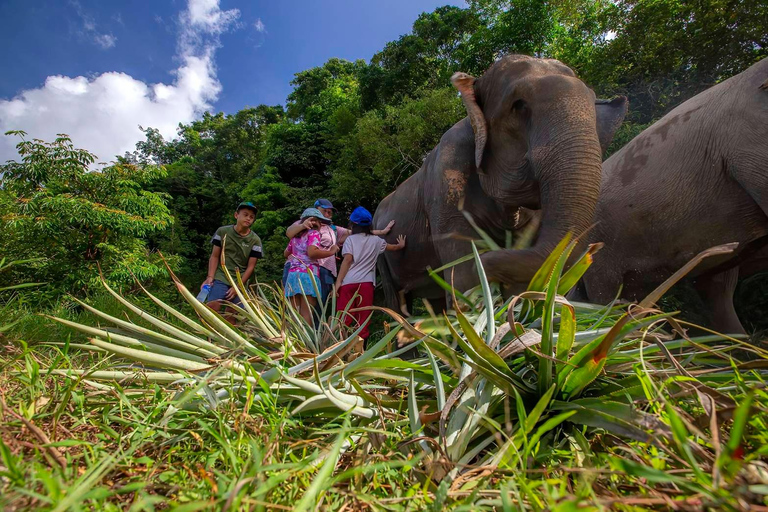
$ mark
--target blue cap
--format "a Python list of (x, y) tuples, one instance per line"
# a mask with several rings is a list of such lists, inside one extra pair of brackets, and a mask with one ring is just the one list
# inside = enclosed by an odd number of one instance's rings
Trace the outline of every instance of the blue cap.
[(320, 198), (322, 199), (315, 200), (317, 201), (314, 203), (314, 207), (316, 208), (335, 209), (333, 205), (329, 200)]
[(301, 220), (312, 217), (316, 218), (322, 222), (322, 223), (329, 224), (332, 222), (328, 219), (316, 208), (308, 208), (304, 210), (301, 216)]
[(370, 226), (372, 223), (372, 215), (368, 210), (361, 206), (358, 206), (352, 213), (350, 217), (350, 221), (355, 224), (363, 226)]

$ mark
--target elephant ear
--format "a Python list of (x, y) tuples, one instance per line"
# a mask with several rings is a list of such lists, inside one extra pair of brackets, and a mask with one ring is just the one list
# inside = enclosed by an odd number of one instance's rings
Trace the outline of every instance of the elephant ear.
[(616, 131), (622, 123), (628, 108), (628, 102), (626, 96), (620, 96), (611, 100), (605, 100), (597, 99), (595, 102), (597, 132), (599, 139), (603, 155), (609, 146), (613, 138)]
[(488, 136), (487, 124), (483, 112), (477, 103), (474, 90), (475, 78), (465, 73), (457, 72), (451, 77), (451, 81), (454, 86), (461, 94), (462, 101), (468, 114), (473, 130), (475, 138), (475, 164), (478, 172), (480, 172), (483, 155)]

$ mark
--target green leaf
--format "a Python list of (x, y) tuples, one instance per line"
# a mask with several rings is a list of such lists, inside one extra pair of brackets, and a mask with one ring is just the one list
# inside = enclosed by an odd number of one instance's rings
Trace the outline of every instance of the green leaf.
[(494, 303), (488, 281), (478, 251), (473, 241), (472, 243), (472, 249), (477, 271), (482, 289), (485, 309), (484, 309), (487, 320), (486, 329), (486, 344), (489, 346), (495, 335)]
[(626, 404), (607, 401), (601, 398), (575, 400), (570, 402), (552, 401), (552, 410), (570, 411), (575, 409), (576, 413), (570, 418), (571, 422), (597, 428), (602, 428), (609, 432), (619, 436), (626, 437), (643, 442), (651, 442), (653, 437), (644, 430), (657, 429), (656, 435), (660, 435), (664, 432), (663, 426), (651, 416), (643, 413)]
[(683, 422), (671, 404), (666, 401), (665, 407), (671, 429), (675, 443), (685, 459), (688, 463), (690, 468), (695, 474), (698, 481), (705, 481), (709, 480), (700, 469), (699, 464), (694, 457), (689, 444), (689, 434)]
[(572, 238), (572, 233), (567, 233), (566, 235), (558, 244), (549, 255), (530, 281), (527, 290), (530, 291), (545, 291), (548, 282), (559, 259), (570, 243)]
[(534, 434), (530, 439), (528, 443), (531, 449), (537, 445), (542, 436), (556, 427), (563, 422), (575, 415), (577, 411), (568, 411), (559, 414), (551, 418), (549, 418), (539, 426)]
[(529, 413), (525, 430), (526, 434), (530, 433), (533, 428), (539, 420), (541, 416), (549, 405), (556, 388), (556, 384), (552, 384), (552, 385), (539, 400), (530, 413)]
[(457, 311), (457, 316), (460, 325), (467, 339), (467, 342), (450, 326), (454, 336), (461, 347), (467, 354), (467, 355), (476, 365), (489, 371), (506, 381), (510, 385), (518, 387), (527, 393), (528, 389), (527, 385), (521, 378), (511, 371), (505, 362), (498, 354), (488, 347), (475, 331), (471, 324), (461, 312)]
[(425, 348), (433, 373), (435, 384), (435, 390), (437, 401), (437, 410), (441, 412), (444, 406), (445, 406), (446, 398), (443, 382), (439, 368), (436, 360), (428, 346)]
[(692, 486), (685, 478), (679, 477), (629, 460), (625, 458), (612, 457), (611, 461), (614, 466), (628, 475), (644, 479), (649, 483), (674, 484), (682, 486), (686, 488), (691, 488)]
[(634, 311), (631, 318), (628, 313), (622, 316), (607, 333), (587, 344), (578, 351), (558, 375), (558, 383), (561, 387), (563, 396), (567, 398), (575, 396), (579, 393), (596, 378), (605, 365), (608, 353), (615, 343), (619, 341), (632, 332), (650, 325), (662, 319), (674, 315), (674, 313), (665, 313), (643, 317), (648, 312), (653, 310)]
[(564, 273), (559, 282), (557, 295), (565, 296), (578, 282), (591, 265), (593, 261), (594, 254), (602, 248), (604, 244), (600, 243), (590, 244), (584, 254), (570, 267), (568, 271)]
[(754, 395), (751, 391), (744, 398), (735, 411), (733, 418), (733, 424), (727, 446), (730, 453), (734, 453), (738, 449), (742, 442), (743, 435), (747, 424), (752, 403), (754, 399)]
[[(553, 361), (549, 358), (554, 355), (553, 346), (553, 329), (555, 302), (559, 278), (566, 263), (576, 243), (575, 241), (569, 244), (560, 254), (552, 270), (547, 287), (546, 296), (543, 307), (542, 315), (541, 348), (542, 354), (546, 357), (539, 357), (538, 374), (538, 392), (543, 395), (552, 384), (552, 371)], [(569, 239), (571, 235), (568, 235), (564, 238)]]
[(574, 308), (569, 304), (562, 304), (560, 311), (560, 326), (557, 340), (555, 357), (559, 362), (556, 363), (556, 373), (558, 376), (562, 372), (570, 353), (570, 351), (575, 341), (577, 323)]

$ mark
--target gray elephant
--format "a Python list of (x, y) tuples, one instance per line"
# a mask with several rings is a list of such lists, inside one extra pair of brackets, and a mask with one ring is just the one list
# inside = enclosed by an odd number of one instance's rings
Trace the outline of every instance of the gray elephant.
[[(483, 255), (483, 265), (489, 278), (509, 283), (511, 291), (523, 290), (549, 252), (568, 231), (583, 231), (591, 224), (599, 192), (602, 154), (626, 113), (627, 103), (624, 97), (610, 101), (596, 100), (594, 93), (565, 65), (555, 60), (513, 55), (499, 59), (479, 80), (459, 72), (451, 80), (461, 94), (468, 116), (448, 130), (417, 172), (384, 199), (375, 212), (374, 225), (378, 229), (394, 218), (396, 224), (389, 237), (405, 234), (409, 242), (404, 251), (383, 255), (379, 267), (389, 307), (403, 305), (398, 299), (408, 295), (437, 300), (445, 298), (444, 293), (427, 274), (426, 267), (436, 268), (472, 252), (468, 241), (479, 237), (460, 211), (460, 204), (486, 232), (503, 244), (506, 231), (520, 227), (520, 207), (542, 210), (541, 228), (535, 244), (528, 249), (490, 252)], [(443, 277), (461, 291), (477, 284), (477, 274), (470, 261), (445, 272)]]
[(768, 59), (764, 59), (745, 71), (705, 91), (680, 105), (604, 162), (600, 196), (595, 214), (596, 228), (589, 234), (590, 241), (605, 241), (605, 248), (595, 256), (593, 265), (583, 278), (582, 299), (600, 303), (610, 302), (623, 284), (623, 298), (639, 300), (698, 253), (709, 247), (737, 241), (740, 248), (730, 255), (706, 260), (695, 269), (696, 285), (711, 307), (714, 327), (725, 332), (740, 333), (744, 330), (735, 313), (732, 300), (741, 264), (744, 275), (765, 267), (768, 227)]

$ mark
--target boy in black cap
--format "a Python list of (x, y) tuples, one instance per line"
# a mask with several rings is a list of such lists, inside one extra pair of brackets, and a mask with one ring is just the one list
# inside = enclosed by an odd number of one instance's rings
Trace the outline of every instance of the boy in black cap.
[(230, 286), (225, 274), (220, 266), (222, 246), (224, 250), (225, 264), (232, 278), (236, 279), (236, 270), (240, 271), (243, 283), (247, 285), (254, 272), (257, 260), (262, 258), (262, 243), (258, 235), (250, 229), (255, 219), (257, 211), (255, 206), (250, 202), (242, 202), (238, 206), (234, 215), (236, 224), (219, 227), (210, 242), (213, 246), (208, 265), (208, 274), (200, 289), (207, 285), (211, 287), (206, 302), (209, 307), (215, 311), (220, 311), (222, 305), (221, 301), (226, 300), (238, 305), (242, 304), (237, 296), (234, 288)]

